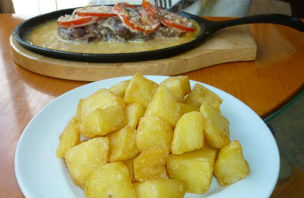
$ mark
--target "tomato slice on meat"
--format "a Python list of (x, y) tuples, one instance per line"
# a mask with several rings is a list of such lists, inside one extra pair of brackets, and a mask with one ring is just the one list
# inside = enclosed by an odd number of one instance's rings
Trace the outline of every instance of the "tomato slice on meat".
[(78, 16), (92, 16), (100, 18), (104, 18), (116, 16), (112, 9), (112, 6), (95, 6), (93, 7), (85, 7), (77, 9), (75, 11)]
[(142, 32), (147, 33), (152, 33), (156, 31), (156, 30), (160, 25), (160, 24), (159, 20), (155, 18), (144, 9), (143, 8), (132, 5), (125, 3), (117, 3), (113, 8), (113, 10), (120, 18), (123, 22), (125, 26), (127, 26), (130, 30)]
[(137, 6), (135, 5), (129, 4), (125, 2), (120, 2), (122, 3), (117, 3), (113, 8), (114, 13), (121, 12), (123, 12), (125, 8), (137, 8)]
[(189, 32), (194, 32), (196, 29), (193, 23), (188, 19), (172, 12), (159, 8), (158, 8), (154, 6), (148, 2), (144, 0), (143, 0), (142, 5), (143, 8), (148, 12), (155, 17), (158, 17), (163, 25), (180, 30), (180, 31)]
[(156, 7), (151, 4), (147, 1), (143, 0), (142, 3), (142, 7), (154, 17), (156, 18), (160, 18), (159, 12), (159, 8)]
[(70, 27), (79, 27), (88, 25), (94, 23), (96, 20), (96, 18), (91, 16), (82, 17), (75, 15), (66, 15), (58, 18), (57, 23), (60, 26), (69, 28)]
[(169, 27), (178, 29), (185, 32), (194, 32), (196, 29), (194, 25), (190, 20), (186, 18), (171, 12), (161, 9), (160, 11), (162, 18), (161, 23), (168, 27)]

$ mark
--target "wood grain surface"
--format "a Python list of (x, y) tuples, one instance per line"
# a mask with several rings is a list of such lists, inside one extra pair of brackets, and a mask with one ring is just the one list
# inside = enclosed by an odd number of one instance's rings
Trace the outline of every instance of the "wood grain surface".
[(296, 167), (294, 167), (292, 175), (287, 179), (285, 179), (279, 180), (278, 184), (273, 193), (271, 196), (271, 198), (304, 198), (304, 173)]
[(220, 31), (213, 35), (201, 45), (191, 50), (176, 56), (171, 57), (164, 59), (134, 62), (116, 63), (93, 63), (65, 60), (48, 57), (35, 53), (24, 48), (20, 45), (12, 38), (10, 40), (10, 44), (13, 58), (16, 63), (24, 68), (36, 73), (52, 77), (73, 80), (92, 81), (125, 75), (131, 75), (137, 72), (147, 75), (174, 75), (183, 74), (187, 72), (214, 65), (223, 63), (239, 61), (248, 61), (256, 59), (257, 46), (249, 31), (248, 27), (242, 26), (244, 27), (233, 27)]
[[(188, 76), (193, 80), (201, 81), (221, 89), (237, 97), (248, 105), (262, 117), (265, 117), (278, 108), (292, 97), (303, 86), (304, 80), (304, 65), (303, 61), (304, 47), (304, 34), (288, 28), (277, 25), (265, 24), (255, 24), (250, 26), (252, 34), (258, 45), (258, 53), (256, 61), (247, 62), (227, 63), (205, 68), (183, 74)], [(0, 197), (23, 197), (16, 180), (14, 170), (14, 155), (17, 142), (23, 130), (30, 120), (48, 103), (58, 96), (70, 90), (87, 83), (85, 82), (64, 80), (43, 76), (30, 72), (15, 64), (12, 58), (9, 47), (9, 38), (15, 26), (25, 20), (22, 17), (8, 14), (0, 14), (0, 94), (0, 131), (1, 135), (0, 142)], [(297, 186), (293, 188), (293, 193), (294, 197), (303, 197), (304, 181), (297, 178), (303, 178), (299, 172), (295, 171), (289, 182)], [(291, 190), (286, 187), (278, 186), (274, 192), (273, 197), (286, 197)]]

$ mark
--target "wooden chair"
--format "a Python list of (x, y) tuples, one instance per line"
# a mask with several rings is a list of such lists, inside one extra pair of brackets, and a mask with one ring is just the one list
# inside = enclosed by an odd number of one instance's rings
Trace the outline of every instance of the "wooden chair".
[(281, 0), (287, 2), (290, 4), (292, 11), (292, 15), (298, 17), (303, 18), (304, 16), (304, 1), (302, 0)]
[(0, 13), (15, 13), (15, 12), (12, 0), (0, 0)]

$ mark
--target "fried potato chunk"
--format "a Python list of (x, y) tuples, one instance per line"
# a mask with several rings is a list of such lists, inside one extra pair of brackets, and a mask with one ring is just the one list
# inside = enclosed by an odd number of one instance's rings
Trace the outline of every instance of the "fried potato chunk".
[(200, 111), (204, 118), (205, 122), (205, 133), (204, 133), (206, 141), (209, 145), (215, 148), (221, 148), (228, 144), (230, 141), (229, 137), (230, 133), (229, 128), (229, 121), (223, 116), (222, 116), (220, 111), (214, 107), (209, 103), (207, 103), (203, 102), (200, 108)]
[(152, 98), (158, 86), (158, 84), (142, 76), (141, 74), (137, 73), (136, 73), (131, 80), (128, 85), (125, 93), (124, 100), (128, 103), (133, 103), (137, 102), (141, 104), (145, 107), (146, 107)]
[(119, 82), (110, 87), (109, 90), (116, 94), (117, 95), (123, 98), (124, 98), (125, 92), (128, 85), (130, 81), (131, 80), (126, 80)]
[(199, 107), (194, 106), (189, 104), (181, 103), (180, 102), (181, 110), (181, 115), (185, 115), (183, 114), (191, 112), (194, 111), (198, 111), (199, 113)]
[(156, 147), (155, 148), (151, 148), (140, 153), (140, 155), (134, 159), (134, 167), (135, 179), (138, 181), (145, 181), (151, 179), (163, 178), (163, 179), (167, 178), (167, 176), (166, 167), (165, 167), (168, 154), (169, 151), (166, 148)]
[(137, 183), (136, 182), (135, 187), (137, 198), (183, 198), (185, 193), (185, 191), (182, 182), (178, 181), (179, 180), (165, 179), (152, 179), (154, 180), (149, 180), (141, 183)]
[(81, 135), (91, 138), (99, 136), (105, 135), (111, 132), (119, 129), (126, 124), (126, 118), (125, 111), (126, 105), (123, 99), (110, 91), (106, 89), (100, 89), (89, 96), (85, 99), (80, 100), (77, 110), (77, 118)]
[(210, 103), (212, 106), (218, 109), (219, 109), (220, 104), (222, 103), (222, 99), (217, 95), (213, 92), (202, 85), (200, 84), (195, 84), (194, 88), (193, 89), (187, 97), (185, 101), (186, 104), (189, 104), (198, 107), (200, 107), (203, 101)]
[(181, 108), (180, 104), (167, 88), (163, 86), (160, 86), (155, 93), (151, 101), (147, 107), (145, 114), (145, 116), (157, 116), (168, 122), (171, 127), (174, 127), (177, 122), (181, 116)]
[(145, 107), (139, 103), (130, 103), (132, 104), (128, 104), (126, 109), (127, 123), (127, 124), (133, 128), (136, 128), (140, 118), (142, 117), (145, 111)]
[(96, 109), (96, 110), (89, 113), (86, 117), (82, 119), (82, 121), (79, 126), (80, 130), (80, 132), (83, 136), (91, 138), (93, 137), (106, 135), (107, 134), (120, 129), (121, 128), (126, 125), (126, 117), (125, 108), (121, 106), (112, 106), (102, 109)]
[(134, 171), (134, 159), (136, 158), (132, 158), (130, 159), (122, 162), (127, 166), (127, 169), (128, 167), (130, 177), (132, 182), (136, 182)]
[(169, 150), (173, 134), (173, 131), (167, 122), (156, 116), (151, 116), (147, 117), (142, 117), (139, 122), (136, 135), (136, 144), (139, 151), (142, 151), (149, 148), (153, 147), (158, 146), (166, 148)]
[(89, 177), (86, 183), (84, 193), (87, 198), (136, 198), (135, 190), (132, 184), (129, 176), (128, 169), (122, 162), (114, 162), (112, 163), (108, 163), (96, 169)]
[(185, 95), (191, 92), (190, 82), (189, 81), (189, 77), (187, 76), (173, 76), (175, 77), (171, 77), (163, 81), (163, 82), (159, 85), (164, 86), (169, 89), (172, 94), (179, 102), (183, 102), (184, 100)]
[(202, 148), (202, 149), (190, 152), (185, 153), (180, 155), (169, 155), (167, 164), (167, 168), (170, 178), (182, 181), (185, 185), (186, 191), (192, 193), (197, 193), (201, 194), (206, 192), (209, 188), (213, 174), (213, 168), (215, 160), (216, 154), (216, 150), (209, 148), (206, 146)]
[(127, 160), (134, 157), (138, 154), (138, 150), (136, 146), (136, 130), (129, 126), (125, 126), (125, 127), (116, 132), (112, 133), (108, 136), (109, 140), (110, 151), (109, 154), (109, 160), (110, 162)]
[(184, 114), (178, 121), (174, 130), (174, 133), (171, 145), (171, 153), (174, 154), (180, 154), (202, 148), (204, 145), (204, 119), (200, 112), (195, 111)]
[(75, 183), (83, 188), (89, 174), (98, 167), (106, 163), (108, 158), (109, 142), (107, 137), (101, 137), (97, 138), (91, 139), (72, 148), (67, 151), (65, 157), (65, 161)]
[(243, 155), (242, 148), (240, 142), (236, 140), (237, 141), (233, 141), (221, 149), (218, 156), (217, 160), (215, 164), (215, 174), (217, 178), (218, 182), (221, 186), (225, 186), (236, 182), (244, 178), (248, 175), (250, 174), (250, 170), (248, 162), (245, 160)]
[(60, 142), (59, 144), (56, 152), (56, 156), (60, 158), (64, 158), (65, 156), (66, 151), (78, 144), (80, 143), (80, 137), (79, 130), (77, 125), (77, 121), (74, 117), (72, 120), (70, 120), (68, 124), (62, 133), (59, 138)]
[(81, 120), (82, 112), (82, 107), (85, 100), (86, 99), (80, 99), (78, 103), (77, 110), (75, 118), (78, 122), (78, 125)]
[(77, 117), (80, 122), (84, 118), (90, 113), (96, 110), (97, 109), (104, 109), (109, 107), (116, 106), (126, 107), (126, 105), (123, 99), (110, 91), (106, 89), (99, 89), (99, 90), (95, 92), (85, 99), (81, 100), (79, 105), (78, 108), (80, 108), (78, 113), (79, 117), (77, 115)]

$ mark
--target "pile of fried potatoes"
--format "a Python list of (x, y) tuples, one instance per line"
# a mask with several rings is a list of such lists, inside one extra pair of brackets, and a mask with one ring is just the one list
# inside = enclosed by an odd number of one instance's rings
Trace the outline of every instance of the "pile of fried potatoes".
[(76, 115), (68, 124), (60, 136), (60, 141), (56, 155), (64, 160), (75, 184), (82, 188), (87, 198), (183, 198), (186, 192), (201, 194), (207, 192), (214, 174), (220, 186), (224, 186), (234, 183), (249, 175), (250, 171), (249, 166), (243, 155), (241, 144), (237, 140), (231, 141), (229, 137), (229, 122), (220, 112), (220, 106), (222, 99), (214, 93), (200, 84), (196, 84), (192, 90), (187, 76), (178, 76), (169, 78), (158, 84), (137, 73), (129, 80), (122, 81), (116, 84), (109, 89), (100, 89), (86, 98), (79, 101)]

